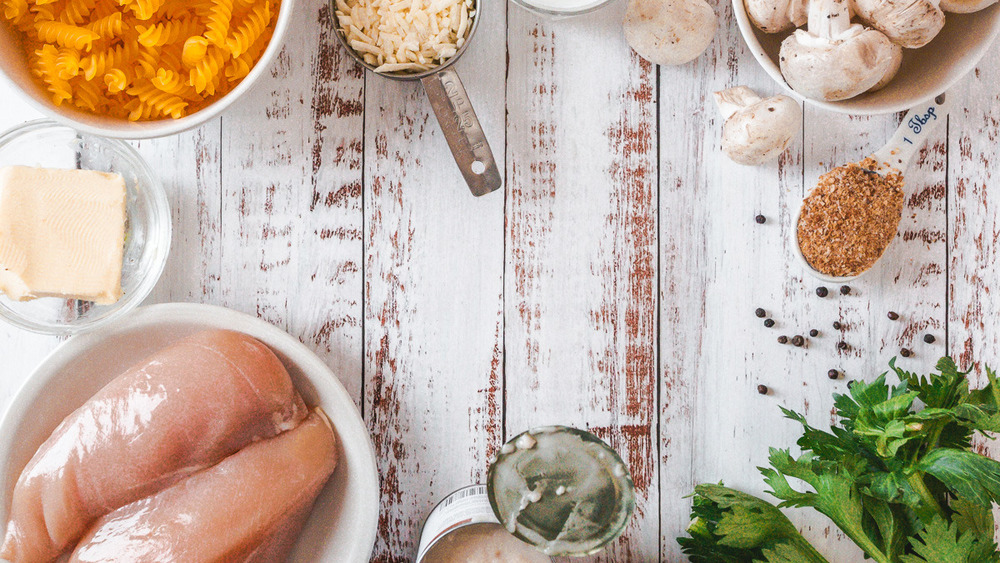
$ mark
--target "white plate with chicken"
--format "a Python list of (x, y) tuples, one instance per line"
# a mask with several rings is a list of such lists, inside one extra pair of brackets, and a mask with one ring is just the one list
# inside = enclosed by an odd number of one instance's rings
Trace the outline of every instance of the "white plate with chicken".
[(17, 394), (0, 425), (0, 522), (6, 524), (0, 557), (18, 563), (64, 560), (83, 563), (176, 561), (185, 563), (368, 562), (376, 534), (379, 501), (377, 472), (370, 436), (351, 397), (326, 365), (294, 337), (254, 317), (219, 307), (190, 304), (165, 304), (141, 308), (117, 324), (71, 338), (46, 358)]

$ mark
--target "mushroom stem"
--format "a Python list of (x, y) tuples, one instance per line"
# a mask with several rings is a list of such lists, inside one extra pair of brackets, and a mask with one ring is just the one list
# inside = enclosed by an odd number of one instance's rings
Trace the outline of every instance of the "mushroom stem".
[(849, 2), (845, 0), (811, 0), (809, 4), (808, 17), (808, 32), (813, 35), (825, 39), (832, 40), (837, 39), (851, 28)]
[(720, 113), (726, 121), (736, 113), (763, 100), (758, 94), (745, 85), (714, 93), (714, 97)]

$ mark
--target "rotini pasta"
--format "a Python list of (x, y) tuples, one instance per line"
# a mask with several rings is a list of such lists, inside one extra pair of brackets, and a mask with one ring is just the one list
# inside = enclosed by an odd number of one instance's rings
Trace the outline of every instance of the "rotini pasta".
[(28, 1), (24, 0), (1, 0), (0, 5), (2, 7), (3, 17), (8, 20), (15, 23), (20, 22), (29, 11)]
[(107, 71), (104, 75), (104, 83), (109, 93), (117, 93), (126, 90), (130, 83), (130, 79), (123, 69), (113, 68)]
[(207, 30), (204, 36), (213, 44), (220, 47), (225, 47), (228, 32), (231, 24), (233, 8), (232, 0), (212, 0), (212, 4), (207, 16), (206, 21)]
[(227, 40), (226, 44), (232, 57), (238, 57), (245, 52), (261, 35), (270, 23), (270, 0), (264, 0), (263, 4), (259, 4), (253, 8), (234, 32)]
[(148, 47), (157, 47), (181, 41), (189, 37), (199, 35), (204, 29), (199, 22), (192, 18), (186, 18), (148, 26), (137, 25), (135, 29), (139, 32), (138, 41), (141, 45)]
[(68, 0), (63, 10), (59, 15), (59, 21), (63, 23), (74, 25), (80, 25), (86, 23), (91, 12), (95, 6), (97, 0)]
[(208, 40), (202, 36), (192, 36), (185, 40), (182, 49), (182, 64), (187, 67), (192, 67), (202, 61), (206, 55), (208, 46)]
[(63, 48), (58, 51), (55, 64), (57, 75), (60, 79), (68, 80), (79, 75), (81, 68), (81, 61), (79, 51), (69, 48)]
[(213, 45), (208, 48), (205, 58), (189, 71), (189, 82), (194, 88), (196, 92), (200, 94), (204, 92), (208, 95), (214, 95), (221, 81), (221, 75), (225, 65), (229, 58), (229, 53), (222, 48)]
[(134, 120), (178, 118), (204, 107), (215, 97), (226, 93), (248, 75), (270, 42), (279, 5), (279, 0), (0, 0), (0, 18), (21, 34), (30, 71), (57, 106), (67, 104), (84, 111)]
[(166, 0), (133, 0), (128, 4), (128, 8), (132, 10), (138, 19), (145, 21), (151, 19), (162, 6)]
[(54, 43), (66, 47), (71, 47), (75, 49), (89, 51), (91, 48), (94, 40), (101, 38), (98, 34), (88, 29), (69, 24), (55, 21), (42, 21), (35, 24), (39, 39), (47, 43)]
[(110, 39), (122, 35), (124, 30), (124, 25), (121, 12), (113, 12), (88, 23), (85, 27), (95, 32), (103, 39)]

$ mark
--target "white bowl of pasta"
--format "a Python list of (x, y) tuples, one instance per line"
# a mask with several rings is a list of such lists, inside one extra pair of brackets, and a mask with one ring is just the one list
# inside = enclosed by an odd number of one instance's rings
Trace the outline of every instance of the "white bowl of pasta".
[(0, 3), (0, 74), (10, 80), (38, 110), (84, 132), (111, 137), (137, 139), (171, 135), (197, 126), (220, 114), (255, 83), (277, 54), (290, 21), (294, 0), (41, 0), (5, 0)]

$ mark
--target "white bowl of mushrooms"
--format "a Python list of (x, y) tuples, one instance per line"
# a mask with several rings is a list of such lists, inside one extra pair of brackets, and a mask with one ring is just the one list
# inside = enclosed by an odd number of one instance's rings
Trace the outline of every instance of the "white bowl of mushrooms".
[(739, 28), (752, 53), (770, 76), (793, 93), (815, 105), (848, 114), (880, 114), (904, 111), (947, 90), (976, 66), (1000, 32), (1000, 4), (995, 0), (732, 0)]

